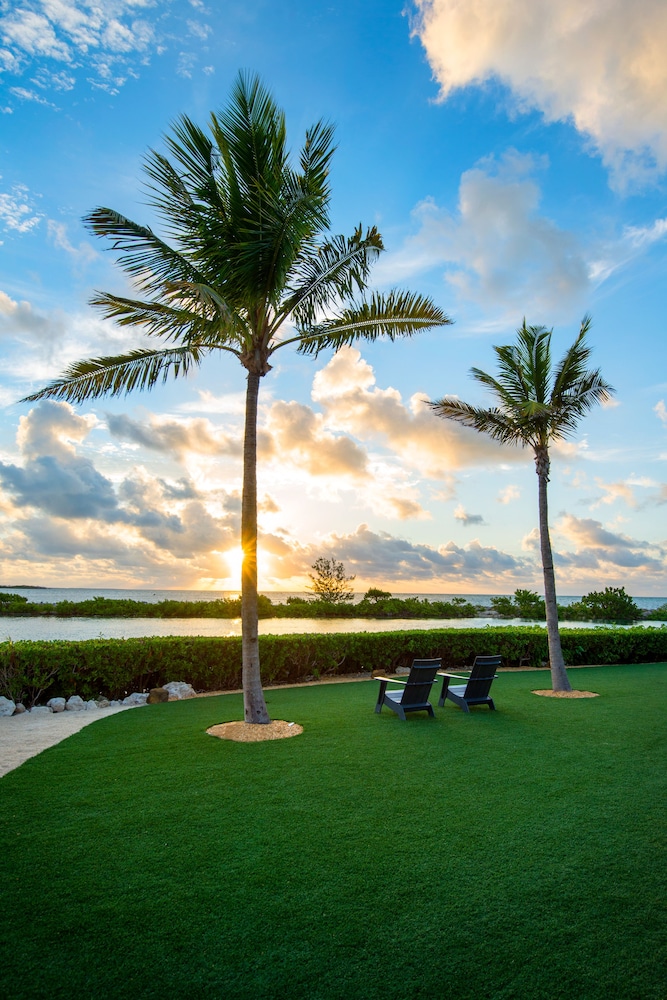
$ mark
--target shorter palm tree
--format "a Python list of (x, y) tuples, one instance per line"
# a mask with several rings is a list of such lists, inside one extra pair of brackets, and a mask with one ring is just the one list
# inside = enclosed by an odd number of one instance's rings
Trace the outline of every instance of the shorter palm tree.
[(514, 344), (494, 347), (498, 361), (498, 377), (476, 368), (471, 369), (472, 378), (491, 390), (497, 405), (490, 408), (476, 407), (449, 396), (429, 403), (436, 414), (483, 432), (503, 444), (532, 447), (534, 455), (539, 487), (539, 521), (541, 553), (544, 578), (546, 614), (552, 685), (554, 691), (571, 691), (571, 686), (565, 669), (559, 633), (554, 570), (548, 520), (547, 487), (550, 469), (549, 444), (573, 433), (581, 417), (596, 404), (607, 401), (615, 390), (601, 377), (600, 369), (590, 371), (587, 366), (591, 350), (585, 340), (591, 321), (587, 315), (582, 321), (578, 337), (557, 366), (552, 368), (550, 347), (552, 332), (543, 327), (526, 326), (525, 319)]

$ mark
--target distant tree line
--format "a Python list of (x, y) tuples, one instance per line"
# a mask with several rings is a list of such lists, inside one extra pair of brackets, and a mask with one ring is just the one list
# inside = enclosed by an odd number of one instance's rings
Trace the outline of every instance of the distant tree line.
[[(482, 617), (489, 612), (488, 607), (474, 604), (461, 597), (453, 597), (449, 600), (432, 600), (417, 597), (397, 598), (387, 591), (373, 587), (367, 590), (361, 600), (354, 603), (354, 594), (348, 585), (355, 577), (346, 577), (343, 563), (322, 559), (314, 564), (313, 587), (314, 597), (289, 596), (285, 603), (275, 603), (266, 595), (259, 595), (258, 609), (260, 618), (297, 618), (456, 619)], [(150, 602), (97, 596), (81, 602), (63, 601), (52, 603), (32, 602), (17, 593), (0, 593), (0, 616), (41, 616), (111, 618), (192, 618), (233, 619), (241, 616), (241, 598), (185, 601), (169, 600)], [(667, 621), (667, 603), (652, 611), (641, 610), (624, 589), (607, 587), (604, 591), (590, 593), (568, 606), (558, 605), (559, 620), (575, 621), (629, 622), (643, 620)], [(491, 610), (498, 618), (545, 621), (545, 601), (535, 592), (518, 588), (512, 596), (491, 597)], [(328, 576), (332, 570), (332, 589), (327, 590), (327, 581), (318, 581), (318, 570)]]

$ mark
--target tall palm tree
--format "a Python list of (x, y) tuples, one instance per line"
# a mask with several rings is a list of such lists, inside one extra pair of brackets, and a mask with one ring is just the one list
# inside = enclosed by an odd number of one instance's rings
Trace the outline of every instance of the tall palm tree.
[(167, 155), (151, 150), (145, 160), (150, 204), (164, 223), (164, 237), (108, 208), (97, 208), (84, 219), (95, 235), (109, 238), (119, 264), (145, 298), (137, 299), (97, 292), (91, 302), (105, 317), (164, 341), (153, 349), (139, 348), (122, 355), (80, 361), (26, 402), (48, 397), (77, 402), (147, 389), (171, 377), (185, 376), (211, 354), (221, 351), (235, 356), (247, 371), (242, 503), (242, 626), (244, 713), (246, 722), (265, 723), (269, 720), (261, 684), (258, 647), (256, 433), (259, 384), (275, 351), (291, 344), (302, 354), (316, 355), (325, 348), (337, 349), (357, 339), (395, 338), (451, 321), (428, 297), (397, 291), (363, 298), (372, 265), (384, 247), (375, 226), (363, 231), (360, 225), (351, 236), (328, 235), (329, 167), (334, 148), (332, 126), (321, 121), (308, 130), (295, 167), (287, 150), (285, 117), (258, 78), (240, 73), (226, 110), (211, 115), (208, 132), (181, 115), (166, 138)]
[(585, 340), (591, 321), (586, 315), (583, 320), (577, 338), (556, 367), (552, 368), (550, 347), (552, 332), (541, 326), (526, 327), (525, 319), (514, 344), (494, 347), (498, 362), (497, 378), (477, 368), (470, 369), (472, 377), (492, 392), (497, 405), (487, 409), (471, 405), (449, 396), (430, 403), (435, 413), (485, 433), (501, 443), (533, 448), (538, 480), (540, 544), (544, 578), (546, 613), (552, 685), (554, 691), (570, 691), (571, 687), (565, 668), (559, 633), (554, 569), (548, 522), (547, 487), (550, 469), (549, 445), (552, 441), (566, 438), (574, 431), (581, 417), (596, 404), (608, 400), (614, 390), (602, 377), (599, 370), (588, 370), (587, 365), (591, 351)]

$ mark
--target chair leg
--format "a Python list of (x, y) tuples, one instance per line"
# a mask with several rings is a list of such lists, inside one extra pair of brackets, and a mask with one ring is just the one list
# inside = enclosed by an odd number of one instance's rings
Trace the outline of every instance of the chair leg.
[(447, 696), (447, 691), (449, 684), (450, 677), (443, 677), (443, 680), (440, 697), (438, 703), (439, 707), (443, 707)]
[(496, 711), (495, 710), (495, 706), (493, 700), (494, 699), (489, 698), (488, 702), (490, 710)]
[(380, 681), (380, 687), (376, 704), (375, 708), (375, 712), (380, 715), (387, 687), (387, 681)]

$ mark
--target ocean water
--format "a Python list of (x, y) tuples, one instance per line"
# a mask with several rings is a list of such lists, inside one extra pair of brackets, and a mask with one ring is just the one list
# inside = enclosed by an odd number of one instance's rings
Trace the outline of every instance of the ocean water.
[[(0, 640), (75, 640), (99, 638), (127, 638), (176, 635), (237, 636), (241, 634), (241, 619), (177, 618), (164, 619), (66, 618), (17, 616), (0, 618)], [(393, 619), (389, 620), (357, 619), (264, 619), (259, 622), (259, 634), (287, 634), (365, 632), (451, 628), (485, 628), (527, 623), (518, 620), (501, 620), (481, 617), (470, 619)], [(138, 590), (99, 588), (10, 588), (3, 588), (27, 597), (31, 602), (52, 603), (66, 600), (77, 602), (97, 596), (142, 601), (153, 603), (167, 599), (184, 600), (213, 600), (223, 597), (238, 596), (238, 591)], [(431, 600), (451, 600), (452, 596), (463, 596), (472, 603), (490, 607), (490, 595), (409, 594), (393, 595), (399, 597), (425, 597)], [(667, 598), (634, 598), (639, 607), (653, 609), (667, 602)], [(283, 602), (290, 596), (313, 596), (302, 592), (266, 593), (274, 603)], [(585, 623), (563, 622), (561, 628), (579, 627)], [(574, 596), (558, 598), (564, 604), (580, 599)], [(660, 622), (646, 622), (646, 627), (660, 627)]]
[[(114, 599), (128, 599), (150, 603), (155, 603), (165, 600), (190, 601), (208, 601), (239, 596), (239, 591), (144, 589), (96, 588), (39, 588), (17, 587), (0, 584), (0, 592), (5, 591), (21, 594), (34, 603), (56, 603), (62, 601), (80, 602), (97, 596)], [(453, 597), (461, 597), (473, 604), (491, 607), (491, 598), (502, 595), (490, 594), (443, 594), (408, 592), (391, 595), (400, 599), (411, 597), (425, 598), (431, 601), (451, 601)], [(266, 592), (264, 593), (275, 603), (283, 603), (290, 597), (313, 598), (312, 592)], [(639, 607), (645, 609), (654, 609), (667, 602), (667, 597), (632, 597)], [(581, 596), (559, 595), (558, 600), (560, 604), (567, 605), (582, 598)], [(355, 594), (354, 604), (362, 600), (363, 594)]]

